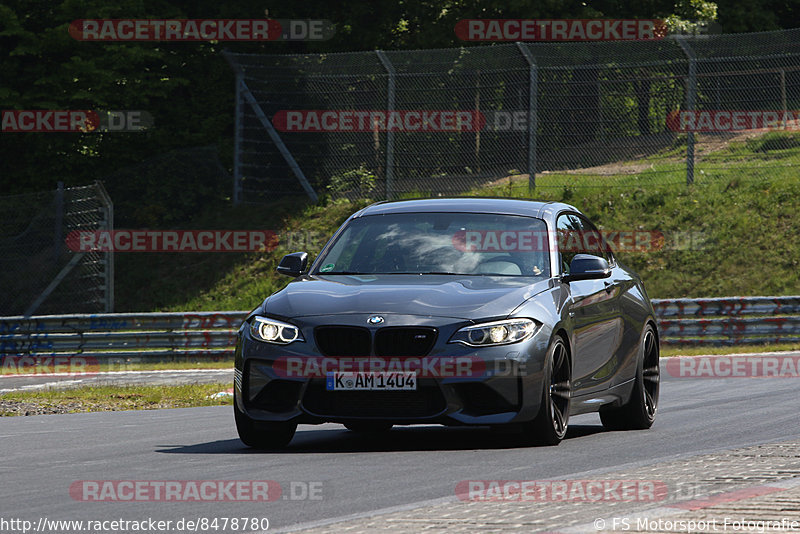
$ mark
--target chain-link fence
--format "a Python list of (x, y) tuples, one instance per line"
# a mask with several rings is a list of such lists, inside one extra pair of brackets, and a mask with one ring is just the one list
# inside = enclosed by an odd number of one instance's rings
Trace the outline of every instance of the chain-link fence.
[(55, 191), (0, 197), (0, 315), (113, 312), (113, 252), (76, 252), (69, 249), (67, 237), (71, 232), (102, 230), (111, 230), (113, 226), (113, 206), (101, 183), (88, 186), (67, 188), (60, 185)]
[[(799, 145), (797, 114), (783, 114), (800, 106), (800, 29), (752, 34), (676, 36), (654, 41), (570, 43), (515, 43), (454, 49), (302, 55), (254, 55), (225, 53), (237, 76), (234, 178), (234, 202), (291, 194), (387, 197), (465, 193), (492, 184), (512, 183), (527, 187), (561, 187), (575, 185), (607, 187), (662, 186), (722, 178), (753, 179), (783, 173), (799, 160), (781, 150)], [(472, 127), (407, 128), (408, 112), (468, 112)], [(398, 129), (379, 124), (394, 111), (400, 112)], [(366, 118), (366, 127), (353, 126), (353, 111)], [(372, 111), (385, 111), (377, 120)]]
[(207, 145), (181, 148), (154, 155), (134, 165), (118, 168), (113, 172), (102, 177), (102, 181), (114, 200), (116, 225), (124, 228), (137, 227), (161, 228), (184, 224), (205, 207), (226, 200), (229, 196), (230, 173), (225, 169), (219, 158), (217, 145)]

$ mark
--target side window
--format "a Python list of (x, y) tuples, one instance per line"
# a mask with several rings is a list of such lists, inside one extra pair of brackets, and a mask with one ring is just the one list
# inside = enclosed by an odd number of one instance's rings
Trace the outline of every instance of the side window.
[(569, 266), (574, 255), (578, 253), (579, 249), (575, 244), (579, 242), (578, 237), (580, 233), (581, 225), (579, 220), (573, 216), (568, 214), (563, 214), (558, 217), (556, 226), (557, 236), (557, 242), (559, 263), (563, 274), (569, 274)]
[(591, 222), (584, 218), (572, 216), (580, 221), (582, 228), (584, 249), (585, 247), (585, 253), (603, 257), (610, 265), (614, 265), (614, 258), (610, 248), (603, 238), (602, 234)]
[(557, 221), (557, 233), (560, 265), (562, 273), (568, 274), (571, 261), (576, 254), (580, 253), (591, 254), (603, 257), (610, 265), (614, 264), (614, 259), (600, 232), (586, 219), (573, 214), (561, 214)]

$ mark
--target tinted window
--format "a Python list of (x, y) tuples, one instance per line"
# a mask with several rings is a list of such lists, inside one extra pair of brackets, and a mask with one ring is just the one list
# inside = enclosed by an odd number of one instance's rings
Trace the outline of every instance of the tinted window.
[(372, 215), (352, 219), (317, 264), (315, 274), (419, 274), (424, 273), (504, 276), (526, 276), (549, 277), (549, 258), (546, 225), (541, 219), (527, 217), (491, 214), (457, 213), (402, 213), (404, 214)]
[(557, 224), (559, 263), (561, 267), (561, 272), (565, 274), (569, 273), (569, 266), (575, 254), (582, 253), (600, 256), (606, 259), (610, 265), (613, 264), (613, 258), (599, 230), (586, 219), (574, 214), (563, 214), (558, 217)]

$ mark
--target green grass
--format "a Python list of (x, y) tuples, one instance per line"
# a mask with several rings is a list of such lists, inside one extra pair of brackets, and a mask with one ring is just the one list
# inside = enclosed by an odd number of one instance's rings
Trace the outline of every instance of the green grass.
[(17, 411), (10, 409), (12, 405), (24, 404), (28, 410), (35, 411), (37, 408), (45, 412), (58, 410), (63, 413), (174, 408), (223, 405), (231, 404), (231, 397), (227, 396), (220, 399), (208, 398), (214, 394), (231, 388), (229, 383), (221, 384), (195, 384), (171, 386), (162, 385), (156, 386), (100, 386), (58, 390), (56, 389), (32, 391), (12, 392), (0, 395), (0, 416), (20, 415)]
[(619, 254), (621, 261), (638, 272), (645, 281), (651, 298), (699, 297), (797, 294), (800, 287), (800, 225), (796, 216), (800, 211), (800, 181), (776, 176), (755, 182), (736, 178), (710, 181), (672, 192), (636, 188), (632, 191), (589, 190), (577, 186), (559, 191), (546, 191), (535, 196), (569, 202), (583, 211), (604, 230), (657, 230), (669, 237), (692, 231), (702, 242), (699, 250), (661, 250), (656, 252)]
[[(234, 208), (228, 205), (216, 206), (207, 213), (199, 215), (187, 228), (198, 229), (248, 229), (273, 230), (279, 237), (278, 247), (272, 251), (248, 253), (120, 253), (116, 255), (116, 311), (193, 311), (246, 310), (254, 308), (267, 296), (283, 287), (290, 280), (275, 273), (275, 267), (283, 254), (304, 249), (312, 255), (316, 254), (329, 236), (351, 213), (370, 202), (337, 201), (324, 206), (311, 206), (297, 199), (262, 205), (247, 205)], [(303, 242), (309, 238), (313, 242), (310, 246)]]
[[(620, 260), (643, 276), (651, 298), (699, 297), (800, 294), (800, 134), (774, 131), (756, 138), (733, 142), (712, 152), (699, 145), (694, 184), (687, 187), (682, 148), (674, 146), (644, 159), (617, 163), (618, 174), (606, 175), (563, 172), (537, 175), (535, 192), (528, 191), (528, 176), (520, 175), (501, 180), (499, 185), (476, 190), (469, 194), (565, 201), (578, 207), (606, 231), (657, 230), (669, 237), (694, 232), (703, 246), (688, 250), (665, 249), (653, 252), (619, 254)], [(347, 216), (370, 202), (339, 201), (313, 207), (298, 199), (265, 205), (240, 207), (210, 206), (208, 212), (200, 215), (186, 228), (272, 229), (284, 237), (290, 232), (304, 232), (316, 235), (315, 243), (283, 243), (274, 251), (246, 254), (117, 254), (117, 311), (245, 310), (254, 308), (267, 296), (290, 281), (274, 271), (282, 254), (305, 249), (312, 257)]]

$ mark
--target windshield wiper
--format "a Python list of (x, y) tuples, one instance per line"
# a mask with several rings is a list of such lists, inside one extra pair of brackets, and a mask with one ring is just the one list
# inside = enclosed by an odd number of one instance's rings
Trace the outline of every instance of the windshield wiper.
[(417, 272), (401, 273), (404, 274), (429, 275), (447, 275), (468, 276), (472, 276), (477, 274), (463, 273), (454, 272), (440, 271), (430, 271), (426, 272)]
[(363, 276), (372, 275), (445, 275), (468, 276), (479, 276), (482, 274), (474, 273), (462, 273), (442, 271), (414, 272), (367, 272), (345, 271), (331, 271), (327, 272), (318, 272), (317, 275), (365, 275)]

